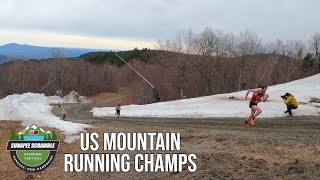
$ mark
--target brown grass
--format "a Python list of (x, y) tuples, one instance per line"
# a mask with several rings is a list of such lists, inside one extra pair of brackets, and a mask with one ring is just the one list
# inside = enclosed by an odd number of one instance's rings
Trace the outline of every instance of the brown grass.
[(308, 102), (313, 103), (320, 103), (320, 98), (310, 98), (312, 99)]
[[(18, 131), (23, 129), (19, 122), (4, 121), (0, 121), (1, 145), (2, 149), (0, 152), (0, 164), (2, 164), (0, 171), (0, 178), (5, 179), (100, 179), (182, 179), (299, 179), (303, 178), (310, 179), (317, 179), (320, 174), (320, 148), (317, 142), (317, 132), (311, 137), (300, 136), (300, 138), (295, 138), (289, 131), (286, 136), (274, 135), (246, 130), (248, 131), (225, 131), (214, 129), (197, 128), (169, 127), (164, 127), (140, 125), (133, 124), (129, 122), (123, 123), (95, 121), (87, 123), (96, 127), (88, 130), (101, 134), (105, 132), (180, 132), (182, 137), (181, 142), (181, 151), (178, 153), (184, 153), (189, 154), (194, 152), (197, 156), (197, 171), (193, 173), (186, 171), (179, 173), (135, 173), (133, 170), (128, 173), (65, 173), (63, 170), (63, 154), (80, 152), (79, 140), (69, 145), (63, 142), (64, 136), (58, 133), (58, 137), (61, 141), (60, 148), (52, 165), (44, 171), (36, 173), (29, 173), (19, 170), (13, 163), (9, 155), (5, 150), (6, 145), (11, 129), (14, 128)], [(108, 153), (101, 150), (100, 153)], [(134, 154), (138, 152), (130, 152)]]

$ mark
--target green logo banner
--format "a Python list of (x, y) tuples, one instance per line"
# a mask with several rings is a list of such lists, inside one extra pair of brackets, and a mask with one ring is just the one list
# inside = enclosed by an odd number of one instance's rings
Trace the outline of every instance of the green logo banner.
[(60, 142), (57, 138), (55, 132), (45, 131), (41, 128), (39, 128), (34, 124), (31, 126), (26, 128), (21, 132), (16, 134), (13, 128), (10, 135), (10, 139), (8, 142), (7, 147), (7, 151), (10, 151), (10, 154), (13, 161), (19, 168), (29, 172), (37, 172), (43, 170), (49, 166), (53, 161)]

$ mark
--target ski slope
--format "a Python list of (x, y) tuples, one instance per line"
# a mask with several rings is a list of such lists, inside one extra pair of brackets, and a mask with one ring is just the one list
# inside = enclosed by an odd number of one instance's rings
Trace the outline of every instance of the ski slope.
[[(252, 93), (248, 95), (248, 100), (244, 100), (247, 91), (242, 91), (226, 94), (222, 94), (190, 99), (178, 100), (145, 105), (132, 105), (122, 106), (121, 116), (132, 117), (155, 117), (178, 118), (197, 118), (220, 117), (248, 117), (250, 112), (249, 103)], [(297, 110), (293, 110), (293, 114), (297, 116), (307, 115), (308, 116), (320, 116), (320, 103), (309, 103), (311, 98), (320, 98), (320, 74), (283, 84), (268, 87), (267, 94), (271, 97), (265, 102), (260, 102), (259, 106), (262, 110), (262, 114), (258, 117), (282, 117), (287, 115), (283, 112), (287, 109), (280, 96), (288, 92), (295, 96), (299, 103), (299, 107)], [(104, 107), (102, 108), (93, 108), (91, 111), (94, 116), (115, 116), (115, 112), (114, 107)], [(234, 97), (234, 99), (229, 99), (229, 97)]]
[(48, 104), (53, 103), (64, 102), (62, 98), (55, 96), (47, 97), (43, 94), (30, 93), (26, 93), (21, 95), (16, 94), (8, 96), (1, 100), (0, 101), (0, 120), (7, 120), (22, 121), (22, 125), (25, 127), (32, 126), (30, 125), (35, 124), (39, 127), (45, 128), (46, 127), (57, 128), (66, 136), (64, 142), (70, 143), (74, 141), (79, 138), (79, 132), (84, 131), (85, 128), (89, 128), (89, 125), (74, 123), (62, 120), (58, 117), (55, 116), (50, 112), (53, 107)]

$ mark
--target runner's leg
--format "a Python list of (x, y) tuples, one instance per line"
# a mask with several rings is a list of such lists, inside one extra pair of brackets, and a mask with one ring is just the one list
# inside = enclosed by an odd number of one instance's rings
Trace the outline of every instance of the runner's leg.
[(254, 111), (251, 107), (251, 113), (247, 120), (245, 122), (246, 126), (248, 122), (252, 117), (253, 119), (253, 117), (255, 113), (255, 109)]
[(248, 116), (248, 120), (249, 120), (254, 117), (255, 111), (257, 111), (253, 109), (253, 105), (251, 108), (251, 113), (249, 117)]
[(255, 113), (253, 117), (251, 118), (255, 119), (262, 111), (258, 106), (255, 105), (251, 107), (253, 108), (251, 109), (255, 110)]

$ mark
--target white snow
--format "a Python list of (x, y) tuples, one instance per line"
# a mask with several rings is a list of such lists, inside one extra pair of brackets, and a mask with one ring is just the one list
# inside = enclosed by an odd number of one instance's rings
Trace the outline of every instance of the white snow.
[(51, 112), (52, 106), (48, 105), (52, 103), (62, 102), (63, 99), (56, 96), (51, 97), (47, 97), (43, 94), (30, 93), (26, 93), (21, 95), (16, 94), (8, 96), (0, 100), (0, 120), (11, 120), (22, 121), (22, 125), (25, 127), (32, 126), (30, 125), (35, 124), (40, 127), (47, 127), (56, 128), (62, 131), (62, 132), (66, 137), (64, 141), (70, 143), (78, 139), (79, 137), (79, 132), (84, 131), (85, 128), (91, 127), (88, 125), (70, 122), (61, 120), (59, 117), (54, 116)]
[[(248, 97), (247, 101), (243, 100), (247, 91), (241, 91), (232, 93), (215, 95), (197, 98), (188, 99), (144, 105), (134, 105), (122, 106), (121, 116), (134, 117), (166, 117), (173, 118), (182, 117), (186, 118), (225, 117), (248, 117), (250, 112), (249, 103), (252, 93)], [(286, 116), (283, 112), (287, 109), (280, 96), (288, 92), (294, 95), (299, 102), (299, 106), (297, 110), (293, 110), (294, 115), (298, 116), (302, 115), (313, 116), (320, 116), (320, 104), (307, 102), (313, 97), (320, 98), (320, 74), (283, 84), (268, 87), (267, 94), (270, 95), (269, 99), (265, 102), (260, 102), (258, 106), (262, 109), (262, 114), (258, 117), (281, 117)], [(91, 110), (94, 116), (115, 116), (115, 112), (114, 107), (104, 107), (102, 108), (94, 108)], [(234, 99), (229, 99), (229, 97), (234, 97)]]
[(48, 102), (52, 103), (53, 104), (58, 104), (60, 101), (61, 105), (63, 103), (87, 103), (89, 102), (86, 97), (80, 95), (76, 92), (75, 91), (71, 91), (70, 93), (62, 98), (58, 96), (52, 96), (48, 97)]
[(80, 95), (76, 92), (75, 91), (71, 91), (69, 94), (63, 97), (63, 101), (61, 102), (66, 103), (87, 103), (88, 101), (85, 97)]

